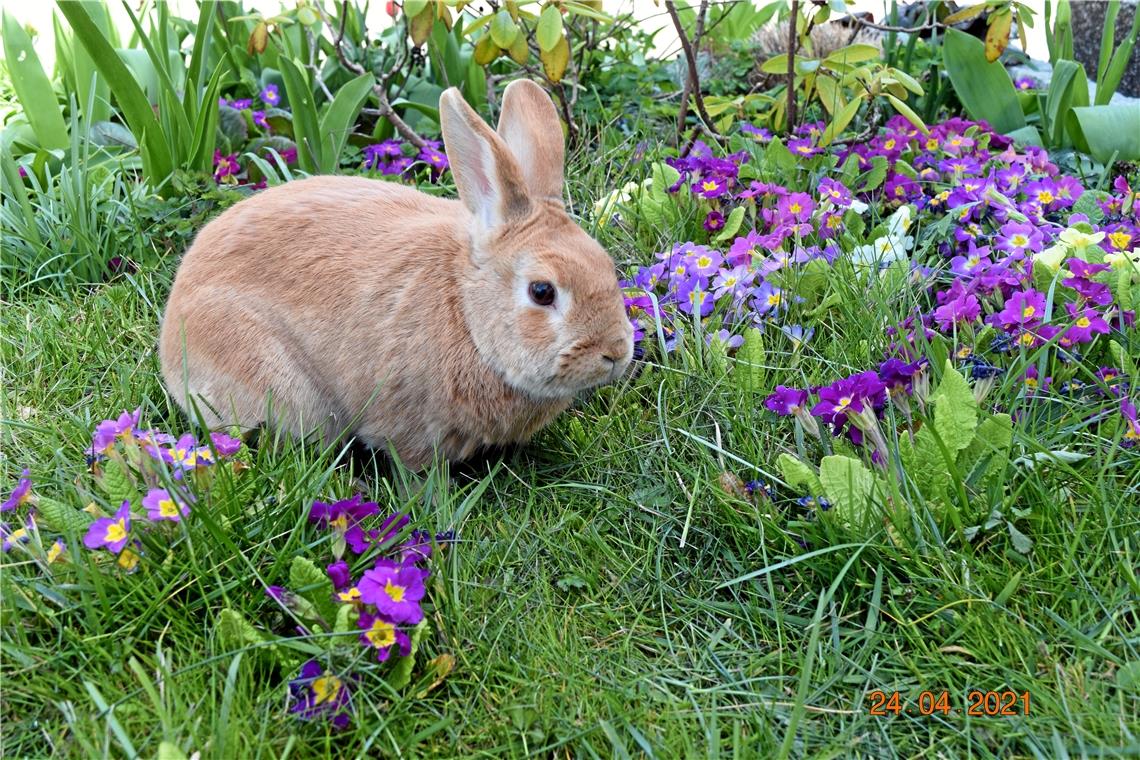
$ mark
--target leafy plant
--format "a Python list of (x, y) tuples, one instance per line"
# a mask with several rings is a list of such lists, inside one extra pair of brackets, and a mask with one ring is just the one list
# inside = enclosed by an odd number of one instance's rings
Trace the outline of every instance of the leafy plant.
[[(865, 44), (853, 44), (840, 49), (821, 59), (797, 55), (794, 60), (796, 84), (802, 88), (805, 104), (817, 100), (831, 117), (820, 145), (828, 145), (852, 122), (862, 106), (867, 105), (876, 113), (883, 99), (896, 111), (921, 130), (927, 129), (924, 122), (906, 102), (909, 94), (924, 95), (924, 90), (916, 80), (902, 70), (882, 64), (878, 47)], [(762, 65), (761, 70), (771, 75), (787, 71), (788, 54), (781, 54), (771, 58)], [(777, 124), (784, 120), (782, 101), (778, 101), (774, 117)], [(879, 121), (873, 116), (865, 120), (869, 129), (873, 129)]]

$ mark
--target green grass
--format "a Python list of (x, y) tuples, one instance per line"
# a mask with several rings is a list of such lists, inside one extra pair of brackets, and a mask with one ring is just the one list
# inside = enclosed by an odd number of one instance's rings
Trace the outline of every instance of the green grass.
[[(437, 756), (678, 757), (1027, 757), (1138, 756), (1140, 723), (1137, 584), (1140, 471), (1137, 455), (1120, 452), (1069, 465), (1011, 466), (991, 502), (970, 505), (983, 518), (995, 506), (1029, 511), (1017, 524), (1035, 542), (1027, 555), (1015, 551), (1005, 530), (993, 529), (968, 546), (938, 530), (925, 504), (910, 503), (920, 529), (914, 542), (896, 543), (881, 529), (857, 537), (824, 520), (805, 520), (793, 493), (776, 485), (774, 501), (739, 499), (720, 486), (724, 472), (774, 482), (777, 453), (796, 450), (787, 425), (760, 409), (763, 393), (742, 390), (725, 367), (688, 345), (683, 352), (583, 401), (519, 453), (451, 475), (443, 467), (415, 476), (386, 466), (364, 472), (331, 453), (293, 445), (258, 448), (244, 489), (212, 500), (174, 541), (169, 556), (154, 547), (133, 576), (98, 569), (85, 551), (70, 565), (39, 566), (18, 550), (2, 557), (3, 757), (156, 756), (161, 741), (205, 757)], [(264, 630), (290, 636), (291, 625), (265, 595), (264, 585), (286, 583), (293, 556), (327, 557), (327, 539), (304, 519), (313, 498), (349, 495), (358, 475), (384, 507), (408, 507), (419, 527), (456, 530), (459, 540), (433, 561), (429, 615), (433, 628), (421, 662), (445, 653), (455, 657), (455, 669), (433, 689), (430, 674), (399, 694), (386, 689), (375, 664), (360, 661), (354, 726), (344, 734), (297, 722), (287, 712), (284, 683), (292, 676), (265, 647), (227, 647), (215, 633), (220, 610), (236, 609)], [(187, 427), (160, 388), (155, 353), (158, 318), (176, 262), (170, 258), (112, 283), (8, 301), (2, 310), (3, 438), (0, 483), (11, 484), (27, 464), (41, 493), (75, 500), (92, 486), (82, 464), (91, 429), (100, 419), (141, 404), (148, 423), (177, 433)], [(825, 380), (868, 366), (886, 346), (882, 328), (906, 313), (912, 292), (861, 294), (854, 285), (803, 354), (774, 342), (762, 371), (763, 387)], [(1029, 416), (1015, 431), (1014, 455), (1064, 448), (1104, 452), (1114, 447), (1073, 422), (1077, 415)], [(601, 155), (567, 172), (581, 206), (641, 171)], [(953, 715), (869, 716), (869, 693), (897, 691), (914, 711), (921, 691), (948, 692)], [(969, 717), (964, 714), (969, 690), (1030, 692), (1029, 716)], [(670, 231), (627, 232), (607, 227), (601, 237), (620, 262), (644, 261)], [(1007, 381), (987, 401), (1009, 408), (1018, 389)], [(283, 649), (299, 657), (311, 643), (293, 635)]]

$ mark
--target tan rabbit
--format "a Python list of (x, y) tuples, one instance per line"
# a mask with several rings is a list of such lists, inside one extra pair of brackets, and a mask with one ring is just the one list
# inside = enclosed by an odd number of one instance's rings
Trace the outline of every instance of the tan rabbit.
[(561, 127), (552, 101), (536, 83), (520, 80), (506, 87), (497, 134), (451, 88), (440, 97), (440, 120), (460, 200), (439, 199), (398, 184), (364, 178), (319, 176), (270, 188), (229, 208), (201, 231), (180, 264), (162, 323), (160, 354), (166, 386), (182, 408), (213, 426), (236, 424), (247, 429), (266, 423), (298, 435), (318, 431), (329, 441), (348, 433), (374, 448), (392, 447), (406, 464), (417, 469), (431, 462), (435, 449), (450, 459), (466, 459), (482, 447), (524, 442), (565, 409), (580, 391), (619, 378), (632, 357), (632, 332), (610, 257), (568, 217), (562, 202), (564, 153)]

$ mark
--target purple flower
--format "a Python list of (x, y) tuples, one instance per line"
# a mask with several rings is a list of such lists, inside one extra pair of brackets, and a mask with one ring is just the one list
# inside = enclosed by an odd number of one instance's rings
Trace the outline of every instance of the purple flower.
[(725, 194), (728, 189), (728, 183), (727, 179), (717, 176), (707, 176), (694, 185), (694, 191), (703, 197), (710, 199), (719, 197)]
[(963, 277), (972, 277), (985, 272), (992, 263), (988, 257), (989, 247), (980, 247), (969, 251), (967, 255), (960, 255), (951, 259), (950, 266), (951, 272)]
[(270, 106), (277, 106), (280, 102), (280, 96), (277, 84), (268, 84), (260, 91), (259, 96), (263, 103)]
[(263, 129), (269, 130), (270, 126), (266, 118), (265, 111), (257, 110), (252, 112), (252, 117), (254, 124)]
[(129, 501), (123, 501), (114, 517), (96, 519), (89, 527), (84, 538), (84, 544), (88, 549), (106, 548), (114, 554), (120, 553), (129, 540), (131, 518)]
[(338, 676), (325, 671), (316, 660), (309, 660), (301, 668), (299, 677), (289, 682), (290, 700), (292, 704), (289, 711), (303, 720), (326, 719), (336, 728), (343, 729), (350, 724), (352, 712), (350, 691), (346, 682)]
[(1106, 334), (1110, 333), (1110, 327), (1106, 320), (1095, 309), (1087, 307), (1083, 308), (1071, 303), (1066, 305), (1074, 323), (1066, 330), (1064, 336), (1071, 343), (1083, 343), (1090, 342), (1096, 334)]
[(25, 544), (29, 542), (30, 536), (29, 530), (34, 527), (34, 521), (28, 515), (25, 525), (14, 529), (11, 528), (8, 523), (0, 522), (0, 539), (3, 543), (0, 547), (5, 554), (11, 551), (14, 546), (18, 544)]
[(754, 259), (760, 255), (762, 236), (754, 229), (742, 237), (736, 237), (728, 252), (727, 263), (733, 267), (750, 265)]
[(376, 651), (377, 659), (382, 662), (386, 661), (391, 654), (393, 647), (397, 647), (401, 656), (409, 656), (411, 648), (409, 637), (392, 622), (387, 619), (382, 615), (373, 615), (362, 612), (358, 619), (358, 626), (364, 630), (360, 635), (361, 643)]
[(1019, 90), (1031, 90), (1038, 89), (1040, 86), (1038, 82), (1032, 77), (1024, 76), (1015, 79), (1014, 84), (1015, 88)]
[(141, 412), (141, 407), (132, 413), (124, 412), (116, 419), (110, 419), (104, 420), (97, 425), (93, 437), (91, 449), (93, 455), (100, 455), (106, 453), (115, 443), (117, 439), (132, 440), (138, 425)]
[(736, 349), (743, 345), (745, 338), (741, 335), (733, 335), (729, 329), (722, 329), (714, 333), (710, 333), (706, 335), (706, 343), (710, 345), (714, 340), (718, 341), (728, 349)]
[(685, 257), (687, 264), (687, 273), (707, 277), (716, 273), (723, 262), (723, 258), (717, 251), (698, 245), (693, 252)]
[(1123, 447), (1130, 447), (1140, 444), (1140, 422), (1137, 417), (1137, 410), (1135, 405), (1128, 397), (1122, 397), (1120, 404), (1120, 411), (1125, 423), (1125, 431), (1121, 443)]
[(431, 541), (432, 537), (429, 532), (421, 530), (413, 530), (406, 541), (400, 548), (400, 560), (401, 564), (426, 562), (431, 557), (433, 549)]
[(841, 208), (846, 208), (850, 206), (853, 199), (851, 191), (844, 185), (836, 180), (829, 178), (824, 178), (819, 183), (818, 190), (821, 200), (830, 202), (835, 206)]
[(1110, 265), (1100, 264), (1089, 264), (1078, 258), (1072, 258), (1068, 260), (1067, 265), (1073, 276), (1062, 280), (1062, 285), (1076, 290), (1082, 297), (1095, 304), (1102, 306), (1106, 306), (1112, 303), (1113, 297), (1108, 286), (1089, 279), (1096, 274), (1108, 269)]
[(326, 571), (336, 590), (340, 591), (351, 585), (351, 576), (348, 564), (343, 560), (339, 560), (327, 566)]
[(811, 157), (822, 153), (823, 149), (816, 146), (811, 138), (795, 138), (788, 141), (787, 146), (788, 150), (794, 155), (802, 157)]
[(410, 522), (410, 518), (406, 514), (400, 513), (395, 513), (385, 518), (378, 530), (369, 531), (369, 535), (378, 546), (382, 546), (393, 540), (402, 529)]
[(187, 433), (180, 437), (173, 445), (168, 447), (148, 446), (147, 451), (154, 457), (173, 465), (180, 470), (192, 470), (200, 465), (199, 458), (200, 451), (197, 446), (196, 440), (193, 435)]
[(449, 162), (445, 153), (438, 149), (426, 145), (419, 153), (417, 158), (429, 165), (434, 173), (440, 173), (449, 168)]
[(999, 235), (994, 242), (996, 248), (1007, 252), (1020, 258), (1027, 252), (1039, 252), (1042, 248), (1043, 237), (1040, 231), (1033, 225), (1014, 222), (1008, 222), (1002, 226)]
[(363, 502), (361, 493), (349, 499), (338, 501), (330, 504), (318, 501), (313, 502), (308, 519), (323, 528), (330, 528), (343, 538), (354, 553), (360, 554), (367, 550), (369, 544), (367, 535), (360, 524), (361, 520), (378, 512), (379, 508), (375, 502)]
[(970, 324), (980, 315), (980, 305), (977, 297), (960, 286), (961, 280), (956, 280), (950, 290), (946, 292), (947, 297), (944, 303), (934, 311), (934, 317), (943, 331), (947, 331), (956, 323)]
[(780, 309), (783, 305), (783, 295), (781, 290), (765, 280), (754, 290), (753, 299), (753, 310), (756, 315), (762, 316), (774, 310)]
[(215, 168), (214, 177), (215, 181), (220, 182), (227, 177), (235, 176), (240, 173), (241, 168), (238, 162), (236, 153), (227, 155), (222, 154), (220, 150), (215, 150), (214, 157), (214, 164)]
[(718, 211), (713, 210), (709, 212), (703, 223), (703, 228), (710, 232), (715, 232), (721, 230), (725, 225), (725, 217)]
[(855, 415), (867, 408), (879, 406), (885, 402), (886, 386), (872, 370), (844, 378), (820, 389), (818, 393), (819, 401), (811, 410), (811, 414), (820, 418), (827, 422), (838, 425), (846, 421), (848, 415)]
[(0, 507), (0, 512), (14, 510), (19, 506), (26, 503), (32, 498), (30, 492), (32, 483), (30, 477), (30, 472), (28, 468), (24, 468), (19, 479), (16, 487), (8, 498)]
[(803, 409), (807, 402), (808, 396), (807, 391), (780, 385), (775, 388), (774, 392), (765, 399), (763, 406), (781, 416), (790, 416)]
[(219, 457), (227, 457), (236, 454), (239, 450), (242, 443), (241, 439), (232, 437), (220, 432), (214, 432), (209, 435), (214, 448)]
[(420, 603), (425, 593), (424, 580), (428, 573), (412, 565), (401, 564), (385, 559), (380, 559), (372, 570), (366, 571), (357, 586), (360, 592), (360, 598), (363, 603), (374, 605), (382, 615), (396, 623), (417, 624), (424, 616)]
[(793, 343), (793, 349), (798, 349), (801, 345), (810, 341), (814, 335), (814, 328), (805, 328), (800, 325), (789, 325), (785, 324), (780, 326), (780, 330)]
[(781, 197), (777, 204), (777, 210), (782, 220), (800, 223), (805, 223), (809, 221), (815, 208), (815, 203), (807, 193), (801, 193), (797, 192)]
[(172, 495), (166, 489), (154, 488), (149, 490), (142, 502), (143, 507), (148, 510), (148, 518), (153, 521), (166, 521), (180, 522), (181, 518), (188, 515), (190, 511), (186, 504)]
[(1044, 316), (1046, 300), (1044, 294), (1032, 289), (1013, 293), (1001, 311), (993, 315), (993, 319), (1004, 329), (1009, 330), (1015, 327), (1033, 326), (1039, 324)]
[(754, 139), (760, 142), (768, 142), (772, 139), (773, 135), (767, 128), (759, 127), (743, 121), (740, 125), (740, 131), (751, 136)]
[(708, 280), (695, 274), (683, 281), (678, 288), (677, 293), (678, 307), (683, 313), (690, 314), (696, 312), (702, 317), (708, 316), (714, 309), (714, 299), (708, 288)]
[(245, 110), (250, 108), (253, 102), (252, 98), (244, 98), (242, 99), (234, 99), (229, 104), (231, 107), (237, 110)]

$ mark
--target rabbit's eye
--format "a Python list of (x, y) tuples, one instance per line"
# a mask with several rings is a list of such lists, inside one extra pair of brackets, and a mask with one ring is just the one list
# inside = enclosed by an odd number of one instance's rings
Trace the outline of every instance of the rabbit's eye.
[(554, 302), (556, 294), (556, 289), (550, 282), (542, 281), (536, 281), (530, 283), (528, 290), (531, 300), (536, 304), (542, 306), (550, 306)]

